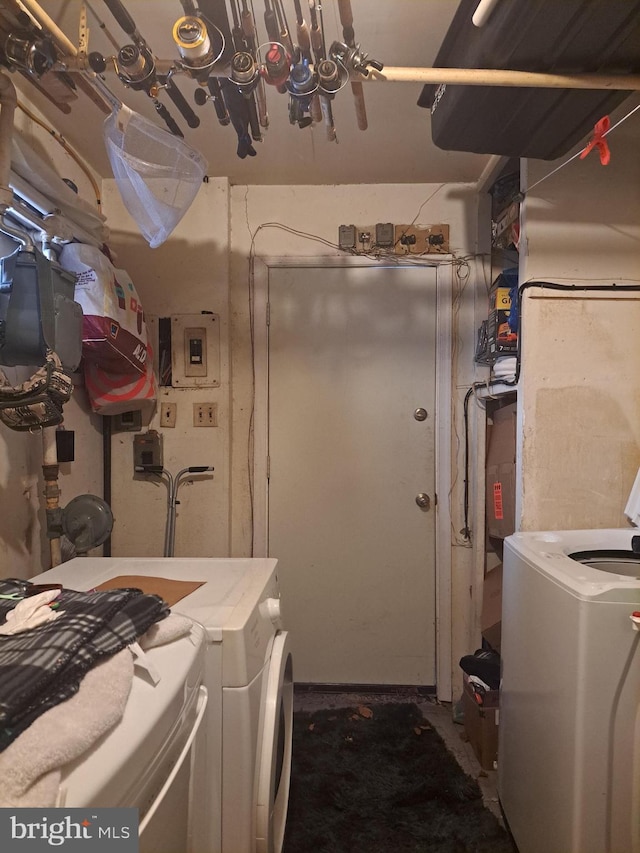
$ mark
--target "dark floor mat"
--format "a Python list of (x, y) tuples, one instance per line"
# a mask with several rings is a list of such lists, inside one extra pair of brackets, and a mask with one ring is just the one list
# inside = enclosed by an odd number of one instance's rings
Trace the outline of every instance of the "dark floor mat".
[(518, 853), (509, 836), (492, 813), (484, 807), (477, 782), (464, 773), (438, 734), (424, 718), (416, 705), (391, 703), (351, 709), (325, 710), (313, 713), (297, 712), (294, 716), (292, 780), (284, 853), (468, 853)]

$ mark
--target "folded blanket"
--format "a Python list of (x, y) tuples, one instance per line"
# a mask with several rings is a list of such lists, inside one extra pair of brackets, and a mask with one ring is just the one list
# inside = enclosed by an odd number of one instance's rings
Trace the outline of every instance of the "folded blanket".
[[(137, 589), (124, 589), (87, 593), (63, 589), (56, 600), (59, 604), (60, 616), (56, 620), (18, 634), (0, 637), (0, 751), (4, 749), (39, 716), (50, 708), (66, 700), (76, 692), (83, 677), (103, 657), (114, 654), (135, 641), (153, 624), (169, 615), (169, 608), (159, 596), (143, 593)], [(24, 594), (29, 586), (28, 582), (16, 580), (0, 580), (0, 595)], [(0, 598), (0, 617), (15, 605), (14, 601)]]
[[(51, 807), (58, 805), (59, 787), (64, 767), (87, 752), (98, 739), (113, 728), (121, 719), (125, 710), (134, 674), (134, 656), (129, 647), (103, 660), (88, 671), (80, 683), (76, 693), (63, 703), (54, 706), (41, 715), (0, 753), (0, 808)], [(189, 634), (193, 623), (188, 617), (170, 613), (162, 622), (155, 623), (140, 637), (140, 646), (148, 649), (171, 642)]]

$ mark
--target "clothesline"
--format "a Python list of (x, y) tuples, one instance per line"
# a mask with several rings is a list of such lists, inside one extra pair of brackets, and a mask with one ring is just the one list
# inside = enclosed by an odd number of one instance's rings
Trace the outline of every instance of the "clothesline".
[[(561, 164), (541, 178), (525, 190), (523, 192), (526, 194), (536, 187), (548, 178), (555, 174), (574, 160), (582, 155), (585, 149), (583, 148)], [(602, 134), (603, 137), (609, 134), (640, 109), (640, 104), (638, 104), (630, 111)]]

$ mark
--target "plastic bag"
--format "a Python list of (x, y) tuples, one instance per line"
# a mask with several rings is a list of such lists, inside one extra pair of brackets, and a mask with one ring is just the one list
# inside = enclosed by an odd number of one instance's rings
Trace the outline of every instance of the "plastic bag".
[(103, 132), (105, 145), (113, 173), (124, 204), (150, 246), (155, 249), (166, 240), (191, 205), (201, 185), (207, 169), (207, 163), (201, 154), (167, 131), (163, 130), (123, 105), (105, 120)]
[(60, 266), (77, 274), (74, 299), (81, 305), (83, 312), (83, 341), (82, 354), (84, 359), (94, 362), (104, 369), (114, 373), (145, 373), (147, 357), (147, 333), (142, 306), (133, 283), (125, 270), (116, 269), (102, 251), (90, 245), (78, 243), (72, 243), (65, 246), (59, 258)]
[(136, 373), (122, 374), (111, 374), (92, 362), (84, 362), (84, 378), (88, 397), (93, 412), (103, 415), (115, 415), (137, 410), (152, 414), (156, 406), (157, 394), (157, 383), (153, 368), (151, 353), (150, 352), (144, 376)]

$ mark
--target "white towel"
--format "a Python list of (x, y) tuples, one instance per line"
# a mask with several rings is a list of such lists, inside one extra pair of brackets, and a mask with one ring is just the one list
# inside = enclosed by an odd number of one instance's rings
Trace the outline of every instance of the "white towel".
[(43, 713), (0, 754), (0, 807), (55, 807), (62, 767), (85, 752), (105, 733), (115, 726), (122, 718), (133, 680), (133, 658), (129, 649), (124, 649), (87, 671), (75, 696)]
[(140, 639), (139, 642), (141, 647), (146, 650), (178, 639), (189, 634), (193, 624), (192, 620), (185, 616), (176, 613), (172, 613), (168, 616), (159, 622), (154, 623)]
[(57, 598), (62, 590), (55, 589), (47, 590), (33, 596), (29, 596), (20, 601), (15, 607), (7, 612), (5, 624), (0, 625), (0, 635), (13, 635), (39, 626), (58, 617), (62, 611), (55, 611), (50, 608), (49, 604)]

